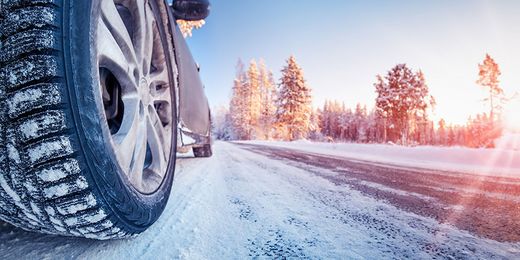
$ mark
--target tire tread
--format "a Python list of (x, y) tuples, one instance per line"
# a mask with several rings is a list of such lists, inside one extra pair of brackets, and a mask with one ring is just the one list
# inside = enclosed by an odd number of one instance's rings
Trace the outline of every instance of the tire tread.
[(61, 48), (59, 40), (60, 12), (61, 1), (53, 0), (0, 0), (2, 5), (0, 28), (0, 110), (0, 219), (25, 229), (53, 234), (101, 239), (120, 238), (133, 235), (124, 231), (112, 220), (107, 210), (103, 208), (94, 194), (80, 167), (78, 147), (74, 140), (74, 136), (66, 104), (64, 79)]

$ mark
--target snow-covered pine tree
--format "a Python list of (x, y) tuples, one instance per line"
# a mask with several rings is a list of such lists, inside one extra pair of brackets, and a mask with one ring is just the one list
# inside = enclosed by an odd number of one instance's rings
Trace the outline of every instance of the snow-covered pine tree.
[(469, 135), (470, 135), (468, 140), (469, 142), (469, 146), (475, 148), (481, 148), (485, 147), (485, 125), (487, 120), (487, 116), (486, 114), (480, 115), (482, 114), (477, 114), (475, 118), (470, 120), (468, 123), (468, 131)]
[(355, 123), (355, 116), (350, 108), (347, 109), (344, 103), (340, 104), (336, 101), (334, 104), (334, 124), (336, 129), (334, 134), (336, 139), (339, 139), (345, 141), (354, 141), (355, 137), (354, 132), (358, 132)]
[(456, 137), (455, 132), (453, 125), (450, 125), (448, 129), (448, 137), (447, 144), (448, 146), (452, 146), (455, 145), (456, 141)]
[(377, 81), (374, 85), (376, 89), (377, 96), (376, 101), (376, 107), (383, 120), (387, 120), (385, 124), (393, 140), (398, 141), (405, 145), (408, 144), (410, 132), (410, 121), (415, 116), (419, 116), (427, 111), (427, 108), (433, 107), (435, 103), (433, 97), (429, 94), (429, 90), (425, 82), (424, 76), (421, 71), (414, 73), (404, 64), (398, 64), (389, 71), (385, 77), (377, 76)]
[(335, 128), (334, 135), (336, 139), (344, 140), (348, 140), (352, 141), (352, 125), (354, 116), (351, 109), (347, 109), (344, 102), (334, 101), (334, 126)]
[(435, 145), (435, 129), (434, 122), (432, 121), (428, 121), (428, 129), (429, 134), (428, 135), (427, 144), (431, 145)]
[(414, 126), (413, 141), (418, 144), (423, 145), (431, 144), (431, 141), (433, 137), (431, 135), (431, 127), (430, 127), (433, 123), (432, 121), (428, 119), (426, 114), (424, 113), (419, 114), (421, 115), (414, 115), (414, 119), (413, 122)]
[(493, 119), (485, 113), (482, 114), (478, 114), (473, 120), (470, 116), (466, 127), (467, 129), (466, 142), (469, 147), (482, 148), (494, 148), (494, 141), (501, 136), (501, 127), (495, 127), (493, 123)]
[(329, 106), (330, 134), (330, 135), (334, 140), (341, 139), (342, 124), (341, 126), (342, 120), (343, 113), (341, 113), (341, 108), (340, 103), (336, 100), (330, 102)]
[(231, 115), (227, 107), (223, 106), (220, 106), (212, 109), (212, 124), (213, 130), (212, 128), (213, 137), (219, 140), (231, 140), (233, 135), (232, 130), (232, 124)]
[(442, 146), (446, 145), (447, 141), (447, 134), (446, 127), (446, 123), (444, 119), (442, 119), (438, 122), (437, 139), (437, 145), (441, 145)]
[(261, 136), (257, 136), (267, 140), (273, 139), (273, 129), (275, 120), (276, 112), (276, 96), (277, 96), (275, 83), (274, 82), (273, 73), (267, 69), (262, 59), (259, 63), (260, 89), (260, 97), (261, 103), (259, 123), (260, 130)]
[(322, 110), (318, 109), (317, 110), (313, 110), (310, 118), (310, 122), (309, 137), (312, 140), (323, 141), (323, 137), (321, 133), (320, 124), (321, 111)]
[(249, 121), (247, 125), (247, 135), (249, 140), (257, 139), (260, 131), (259, 122), (261, 111), (261, 105), (260, 80), (260, 76), (257, 64), (255, 60), (251, 60), (247, 73), (247, 78), (248, 80), (246, 85), (247, 87), (247, 109)]
[(310, 118), (312, 111), (312, 101), (311, 90), (306, 84), (301, 67), (297, 63), (295, 57), (291, 56), (287, 61), (287, 65), (282, 70), (282, 75), (277, 103), (277, 125), (280, 126), (285, 134), (285, 139), (292, 140), (307, 138), (310, 126)]
[(244, 71), (244, 66), (241, 60), (238, 60), (236, 68), (236, 74), (233, 85), (232, 97), (230, 103), (230, 110), (233, 132), (232, 138), (238, 140), (246, 140), (250, 137), (248, 135), (249, 127), (249, 96), (248, 91), (247, 76)]
[(323, 109), (321, 112), (320, 119), (320, 126), (322, 133), (325, 137), (331, 137), (330, 115), (329, 105), (330, 101), (328, 100), (326, 100), (324, 104)]
[(239, 97), (238, 97), (240, 84), (238, 79), (234, 79), (232, 91), (232, 96), (230, 102), (229, 108), (231, 117), (231, 126), (232, 130), (231, 139), (236, 140), (240, 140), (242, 135), (240, 127), (241, 118), (240, 117), (240, 101)]
[(366, 134), (367, 122), (366, 124), (367, 116), (367, 111), (366, 106), (364, 107), (360, 104), (358, 103), (355, 110), (354, 115), (353, 123), (355, 131), (353, 141), (358, 142), (365, 142), (366, 140)]
[(379, 142), (378, 137), (378, 132), (379, 134), (378, 127), (377, 116), (375, 110), (376, 109), (372, 109), (368, 115), (367, 118), (367, 135), (366, 133), (367, 138), (366, 142), (368, 143), (372, 143)]

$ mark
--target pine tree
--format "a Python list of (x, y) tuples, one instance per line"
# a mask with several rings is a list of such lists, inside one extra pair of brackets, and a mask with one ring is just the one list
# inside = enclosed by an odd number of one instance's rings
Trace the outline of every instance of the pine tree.
[(446, 123), (444, 119), (441, 119), (438, 123), (439, 128), (438, 129), (438, 139), (437, 144), (441, 145), (445, 145), (447, 140), (446, 131)]
[(340, 105), (339, 101), (334, 101), (334, 120), (335, 118), (334, 124), (336, 129), (334, 138), (342, 140), (355, 141), (355, 132), (357, 132), (357, 128), (356, 121), (355, 117), (350, 108), (347, 109), (344, 103)]
[(455, 132), (454, 127), (450, 125), (448, 132), (448, 138), (447, 142), (448, 146), (452, 146), (455, 145), (456, 141), (456, 136)]
[(409, 140), (411, 121), (415, 117), (427, 112), (428, 108), (433, 107), (435, 103), (433, 97), (429, 94), (429, 90), (425, 82), (424, 76), (421, 71), (414, 73), (404, 64), (399, 64), (392, 68), (387, 74), (385, 78), (377, 75), (377, 81), (374, 85), (378, 96), (376, 100), (376, 106), (381, 116), (390, 125), (384, 127), (388, 127), (395, 139), (406, 145)]
[(247, 76), (244, 72), (244, 66), (240, 59), (236, 66), (236, 75), (233, 83), (232, 96), (230, 103), (230, 110), (233, 133), (232, 135), (232, 139), (243, 140), (248, 140), (248, 125), (249, 121), (248, 112), (248, 101), (247, 80)]
[(239, 140), (268, 139), (272, 138), (275, 113), (277, 108), (274, 103), (276, 99), (276, 89), (272, 75), (262, 62), (259, 68), (255, 60), (251, 60), (250, 65), (245, 73), (243, 63), (239, 60), (236, 69), (236, 77), (235, 77), (232, 97), (230, 103), (230, 110), (233, 132), (233, 138)]
[(371, 110), (367, 117), (367, 138), (366, 142), (371, 143), (378, 142), (378, 128), (377, 117), (375, 111), (376, 110)]
[(260, 130), (259, 123), (261, 111), (260, 76), (258, 68), (255, 60), (251, 60), (248, 70), (247, 74), (248, 78), (247, 87), (247, 99), (246, 97), (248, 107), (247, 111), (249, 120), (247, 124), (247, 140), (256, 139)]
[(318, 108), (317, 110), (313, 110), (310, 119), (309, 138), (312, 140), (319, 140), (319, 141), (323, 140), (323, 137), (321, 133), (320, 122), (320, 116), (321, 112)]
[(267, 69), (264, 62), (260, 61), (259, 69), (260, 77), (260, 97), (261, 103), (259, 123), (263, 139), (268, 140), (273, 139), (273, 129), (275, 120), (276, 112), (276, 96), (277, 94), (272, 72)]
[(326, 100), (319, 116), (321, 132), (326, 137), (330, 136), (329, 114), (329, 102), (330, 101)]
[(290, 140), (294, 140), (308, 137), (310, 126), (310, 118), (312, 111), (312, 98), (310, 88), (307, 86), (303, 76), (303, 71), (297, 63), (295, 57), (291, 56), (287, 61), (287, 65), (282, 70), (282, 76), (280, 85), (279, 96), (277, 102), (277, 124), (281, 127), (286, 139)]
[(353, 120), (353, 128), (355, 128), (353, 141), (358, 142), (365, 142), (366, 138), (366, 119), (367, 115), (366, 106), (364, 108), (359, 102), (356, 106), (355, 112)]
[(431, 134), (429, 126), (433, 123), (428, 118), (426, 113), (422, 113), (419, 115), (414, 115), (413, 126), (414, 124), (413, 137), (413, 141), (421, 145), (425, 145), (430, 144), (432, 137), (429, 135)]
[(228, 109), (224, 106), (220, 106), (212, 109), (212, 115), (213, 137), (219, 140), (231, 140), (233, 135), (232, 130), (232, 124), (231, 115)]

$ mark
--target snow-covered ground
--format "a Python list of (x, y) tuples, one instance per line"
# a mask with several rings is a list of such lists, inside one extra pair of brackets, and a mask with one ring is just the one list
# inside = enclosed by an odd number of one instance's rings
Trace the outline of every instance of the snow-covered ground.
[(375, 144), (333, 143), (315, 143), (305, 140), (293, 142), (276, 142), (256, 141), (246, 142), (248, 143), (273, 146), (342, 157), (366, 161), (376, 162), (394, 165), (462, 172), (468, 173), (501, 176), (520, 176), (520, 150), (510, 148), (517, 147), (520, 142), (520, 134), (509, 135), (505, 138), (499, 140), (497, 149), (474, 149), (462, 147), (437, 147), (427, 146), (407, 147), (395, 145)]
[[(442, 224), (433, 218), (416, 214), (396, 207), (387, 200), (367, 195), (342, 182), (341, 176), (329, 169), (288, 162), (261, 154), (234, 144), (217, 142), (214, 148), (214, 157), (207, 159), (196, 159), (188, 157), (179, 159), (177, 173), (169, 204), (158, 222), (142, 235), (129, 240), (103, 241), (57, 237), (26, 232), (5, 224), (0, 225), (0, 255), (4, 259), (44, 259), (48, 258), (123, 259), (242, 259), (254, 257), (299, 257), (315, 259), (378, 259), (401, 258), (427, 259), (437, 256), (443, 258), (472, 258), (491, 259), (520, 257), (520, 244), (516, 242), (499, 242), (481, 237), (448, 224)], [(370, 189), (393, 190), (372, 182)], [(327, 145), (316, 145), (314, 152), (327, 151)], [(403, 196), (420, 196), (405, 191)], [(315, 144), (299, 144), (302, 149)], [(334, 182), (326, 176), (338, 177)], [(341, 152), (338, 146), (333, 152)]]

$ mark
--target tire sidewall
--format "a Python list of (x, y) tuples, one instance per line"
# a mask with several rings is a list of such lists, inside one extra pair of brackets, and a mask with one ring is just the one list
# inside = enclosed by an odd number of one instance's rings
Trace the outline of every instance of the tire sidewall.
[[(96, 30), (100, 12), (100, 0), (84, 1), (65, 0), (63, 28), (69, 28), (68, 32), (64, 29), (65, 62), (67, 87), (76, 131), (77, 131), (79, 150), (83, 154), (84, 161), (80, 162), (85, 170), (87, 181), (93, 186), (96, 197), (118, 222), (125, 226), (128, 231), (135, 233), (141, 232), (156, 221), (162, 212), (167, 202), (171, 189), (175, 167), (176, 145), (176, 121), (174, 117), (172, 133), (172, 150), (166, 175), (156, 192), (152, 194), (143, 194), (137, 191), (130, 182), (118, 164), (111, 144), (112, 140), (105, 118), (99, 82), (99, 71), (96, 60)], [(173, 111), (172, 115), (176, 115), (176, 104), (172, 104)], [(174, 95), (172, 101), (176, 100)], [(163, 42), (163, 47), (167, 48)], [(169, 64), (171, 74), (171, 64)], [(170, 79), (174, 79), (172, 74)]]

